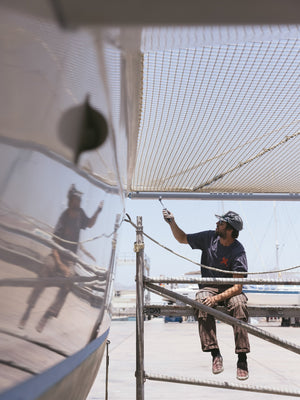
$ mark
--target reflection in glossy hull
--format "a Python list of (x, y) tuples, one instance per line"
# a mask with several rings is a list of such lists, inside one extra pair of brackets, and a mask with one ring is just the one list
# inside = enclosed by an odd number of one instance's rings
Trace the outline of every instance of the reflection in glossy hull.
[(46, 0), (1, 1), (0, 9), (0, 221), (0, 399), (85, 399), (100, 364), (110, 323), (109, 310), (114, 270), (117, 232), (124, 206), (122, 185), (126, 182), (127, 152), (126, 122), (122, 115), (126, 106), (121, 100), (122, 79), (119, 72), (122, 58), (120, 49), (101, 37), (101, 29), (88, 28), (67, 30), (60, 26), (53, 7), (54, 2)]
[[(43, 379), (47, 384), (37, 390), (49, 391), (45, 398), (85, 398), (99, 366), (109, 328), (110, 318), (107, 313), (110, 301), (110, 290), (113, 273), (116, 238), (119, 220), (117, 213), (121, 208), (120, 197), (96, 186), (70, 169), (40, 153), (27, 150), (18, 151), (16, 147), (2, 144), (0, 152), (13, 167), (6, 175), (1, 171), (0, 248), (0, 292), (1, 342), (0, 377), (1, 393), (30, 378), (42, 379), (44, 372), (51, 368)], [(67, 381), (75, 388), (74, 377), (80, 372), (82, 380), (86, 374), (85, 384), (70, 397), (66, 397), (65, 391), (71, 391)], [(70, 182), (82, 190), (81, 205), (73, 208), (72, 203), (76, 196), (69, 196)], [(26, 390), (29, 386), (38, 387), (37, 382), (31, 380), (16, 390)], [(13, 392), (6, 392), (0, 398), (14, 398)], [(48, 388), (49, 376), (56, 375), (52, 386)], [(49, 169), (54, 173), (52, 180), (46, 180)], [(67, 374), (64, 378), (58, 373), (60, 367)], [(34, 181), (34, 191), (28, 190)], [(61, 184), (65, 175), (65, 187)], [(61, 379), (66, 379), (64, 384), (60, 383)], [(85, 193), (90, 193), (88, 200)], [(85, 347), (90, 342), (92, 347)]]

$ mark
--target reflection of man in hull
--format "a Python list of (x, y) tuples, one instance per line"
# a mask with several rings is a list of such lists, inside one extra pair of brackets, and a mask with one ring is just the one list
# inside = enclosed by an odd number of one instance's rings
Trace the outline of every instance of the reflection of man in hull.
[[(56, 226), (54, 233), (54, 240), (61, 246), (75, 253), (77, 252), (79, 237), (81, 229), (91, 228), (95, 223), (97, 218), (103, 207), (102, 201), (92, 217), (88, 218), (84, 211), (80, 206), (82, 193), (76, 190), (73, 184), (68, 193), (68, 207), (61, 215)], [(54, 248), (51, 253), (46, 257), (45, 262), (40, 275), (41, 278), (54, 277), (70, 277), (74, 275), (74, 263), (65, 254)], [(72, 284), (67, 281), (58, 291), (56, 297), (53, 302), (41, 318), (36, 327), (37, 331), (41, 332), (50, 317), (57, 317), (62, 307), (71, 288)], [(23, 329), (38, 299), (42, 293), (45, 287), (41, 281), (36, 286), (31, 293), (27, 302), (28, 306), (19, 324), (19, 328)]]

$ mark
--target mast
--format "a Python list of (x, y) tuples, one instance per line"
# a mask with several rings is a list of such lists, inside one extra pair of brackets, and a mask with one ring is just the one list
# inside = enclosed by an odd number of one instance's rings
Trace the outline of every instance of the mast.
[[(276, 206), (276, 201), (274, 201), (273, 204), (274, 217), (275, 229), (275, 242), (276, 266), (277, 271), (279, 268), (279, 250), (278, 233), (277, 219)], [(279, 272), (279, 277), (281, 277), (281, 275)]]

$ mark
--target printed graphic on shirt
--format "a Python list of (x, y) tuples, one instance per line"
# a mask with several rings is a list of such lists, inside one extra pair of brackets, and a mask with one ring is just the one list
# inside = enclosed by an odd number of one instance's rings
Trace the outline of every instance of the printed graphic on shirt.
[(224, 264), (227, 268), (228, 261), (228, 258), (224, 257), (223, 257), (221, 262), (220, 263), (220, 264)]

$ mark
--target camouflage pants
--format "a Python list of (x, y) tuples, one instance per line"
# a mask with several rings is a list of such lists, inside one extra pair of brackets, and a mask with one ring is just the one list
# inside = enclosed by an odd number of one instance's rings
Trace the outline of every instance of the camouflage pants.
[[(198, 316), (199, 335), (203, 352), (207, 352), (219, 348), (216, 333), (216, 322), (213, 316), (199, 309)], [(244, 293), (232, 297), (219, 304), (225, 306), (230, 314), (237, 319), (247, 322), (248, 320), (247, 298)], [(247, 330), (239, 326), (233, 326), (235, 345), (235, 353), (245, 352), (246, 353), (250, 352), (250, 347)], [(199, 290), (196, 295), (196, 300), (201, 302), (207, 297), (216, 295), (220, 292), (218, 288), (205, 287), (205, 288)]]

